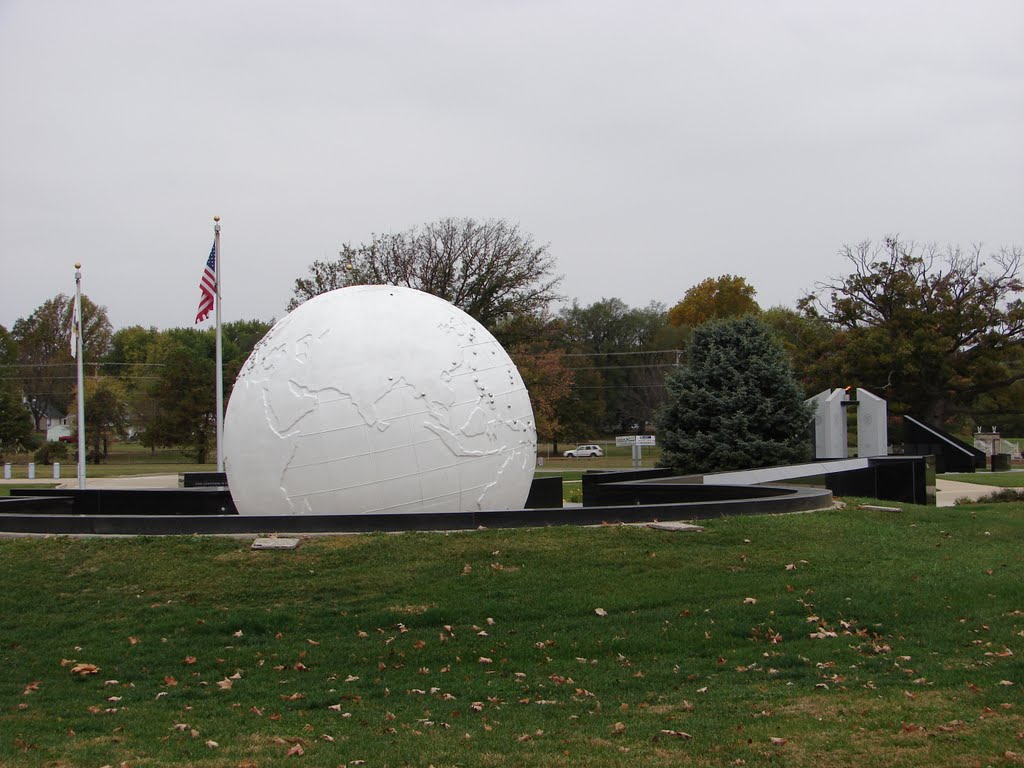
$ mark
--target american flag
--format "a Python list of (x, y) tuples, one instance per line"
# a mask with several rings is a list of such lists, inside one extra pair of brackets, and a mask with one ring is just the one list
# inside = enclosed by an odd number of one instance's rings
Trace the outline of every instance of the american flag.
[(212, 247), (200, 282), (201, 296), (195, 322), (197, 324), (205, 320), (214, 307), (216, 288), (216, 240)]
[(77, 358), (79, 327), (79, 309), (77, 297), (72, 299), (71, 331), (70, 332), (70, 350), (72, 358)]

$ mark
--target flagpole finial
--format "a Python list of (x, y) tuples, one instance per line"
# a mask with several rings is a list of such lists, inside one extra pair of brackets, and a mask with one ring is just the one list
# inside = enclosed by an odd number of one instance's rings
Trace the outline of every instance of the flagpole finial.
[(213, 219), (215, 222), (219, 222), (220, 221), (220, 217), (219, 215), (215, 215), (213, 218)]
[(80, 269), (81, 268), (81, 264), (80, 262), (76, 262), (75, 265), (74, 265), (76, 269)]

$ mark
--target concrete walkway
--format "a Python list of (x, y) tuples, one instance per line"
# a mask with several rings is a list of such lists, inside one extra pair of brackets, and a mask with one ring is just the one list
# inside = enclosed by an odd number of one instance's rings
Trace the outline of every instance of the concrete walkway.
[[(171, 474), (127, 476), (121, 477), (99, 478), (86, 478), (86, 488), (178, 488), (178, 473)], [(7, 480), (0, 479), (0, 485), (21, 485), (34, 484), (42, 486), (50, 485), (55, 488), (70, 489), (75, 489), (79, 488), (77, 478), (63, 478), (56, 480), (50, 478), (38, 476), (34, 479), (30, 480), (23, 478)]]
[(1002, 489), (995, 486), (989, 486), (943, 479), (939, 476), (936, 480), (936, 507), (949, 507), (954, 506), (957, 499), (966, 498), (974, 500)]
[[(148, 488), (178, 488), (178, 473), (173, 474), (145, 475), (103, 478), (86, 478), (86, 488), (90, 489), (97, 488), (129, 488), (133, 489)], [(64, 482), (58, 487), (75, 489), (79, 487), (77, 477)]]

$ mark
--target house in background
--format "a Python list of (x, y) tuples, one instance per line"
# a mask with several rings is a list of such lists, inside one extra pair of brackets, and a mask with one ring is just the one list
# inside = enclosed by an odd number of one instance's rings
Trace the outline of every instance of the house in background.
[(73, 433), (73, 428), (70, 424), (68, 416), (52, 405), (48, 405), (45, 414), (38, 419), (36, 426), (36, 432), (45, 432), (47, 441), (56, 441), (63, 437), (70, 437)]

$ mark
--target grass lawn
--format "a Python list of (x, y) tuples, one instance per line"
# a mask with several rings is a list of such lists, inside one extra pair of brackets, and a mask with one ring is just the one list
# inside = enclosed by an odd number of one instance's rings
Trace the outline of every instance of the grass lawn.
[(276, 764), (290, 753), (307, 766), (733, 766), (954, 766), (1012, 764), (1023, 754), (1024, 504), (942, 508), (906, 507), (903, 513), (848, 511), (713, 520), (697, 535), (629, 527), (563, 528), (309, 538), (296, 551), (252, 552), (247, 541), (232, 538), (0, 539), (0, 696), (0, 766), (262, 766)]
[[(88, 463), (86, 469), (86, 476), (99, 478), (140, 475), (162, 474), (197, 471), (216, 471), (215, 454), (211, 463), (199, 464), (192, 461), (195, 456), (172, 449), (158, 449), (155, 453), (136, 443), (111, 442), (109, 449), (109, 457), (99, 464)], [(30, 454), (14, 455), (4, 459), (12, 465), (12, 479), (27, 479), (28, 463), (34, 459)], [(74, 480), (78, 474), (73, 449), (68, 456), (59, 460), (61, 467), (61, 477), (63, 481)], [(36, 479), (52, 479), (52, 466), (36, 464)]]
[(938, 475), (939, 479), (945, 479), (969, 483), (999, 487), (1010, 488), (1024, 487), (1024, 472), (978, 472), (974, 473), (953, 473)]

